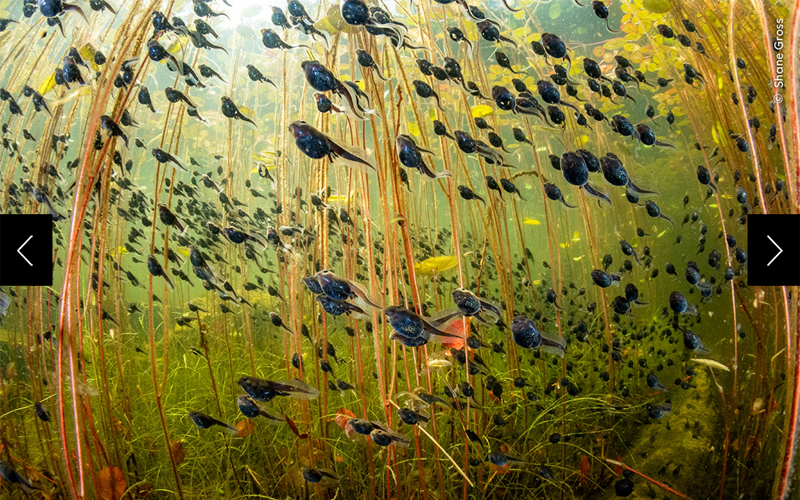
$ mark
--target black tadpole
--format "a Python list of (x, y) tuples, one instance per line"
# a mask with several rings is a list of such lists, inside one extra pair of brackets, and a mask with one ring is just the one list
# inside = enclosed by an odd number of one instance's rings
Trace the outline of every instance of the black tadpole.
[(481, 201), (485, 206), (486, 204), (484, 199), (479, 196), (471, 189), (467, 186), (463, 185), (459, 185), (458, 188), (460, 194), (463, 199), (468, 200), (472, 200), (476, 199)]

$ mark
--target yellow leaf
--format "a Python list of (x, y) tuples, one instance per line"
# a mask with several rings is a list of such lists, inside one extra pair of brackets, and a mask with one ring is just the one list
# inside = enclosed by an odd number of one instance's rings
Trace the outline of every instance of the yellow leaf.
[[(253, 154), (253, 158), (257, 161), (261, 161), (263, 162), (270, 161), (278, 155), (274, 152), (268, 151), (262, 151)], [(270, 167), (268, 164), (267, 168), (269, 169)], [(273, 165), (272, 168), (276, 168)]]
[(657, 13), (661, 14), (669, 12), (672, 8), (672, 4), (670, 0), (643, 0), (643, 7), (647, 10), (653, 13)]
[[(329, 16), (320, 20), (316, 23), (315, 28), (326, 32), (332, 35), (336, 34), (337, 31), (340, 31), (334, 25), (332, 21)], [(341, 16), (338, 17), (341, 19)]]
[(702, 359), (695, 358), (693, 361), (706, 366), (713, 368), (717, 368), (728, 372), (731, 370), (727, 366), (716, 361), (708, 359)]
[(577, 257), (573, 257), (573, 261), (580, 261), (583, 257), (584, 256), (581, 256)]
[(471, 110), (473, 118), (477, 118), (487, 116), (492, 114), (494, 112), (490, 106), (483, 104), (478, 104), (480, 105), (473, 106)]
[(605, 43), (604, 46), (607, 50), (618, 50), (622, 48), (626, 43), (626, 40), (619, 38), (615, 39), (613, 39)]
[(239, 106), (238, 108), (242, 113), (243, 115), (252, 120), (256, 119), (256, 115), (254, 110), (246, 106)]
[(84, 60), (84, 61), (88, 61), (94, 71), (98, 71), (99, 67), (94, 63), (94, 57), (96, 50), (90, 43), (86, 43), (79, 51), (79, 53)]
[(347, 27), (347, 25), (341, 15), (340, 6), (337, 2), (328, 9), (326, 17), (318, 21), (315, 26), (318, 29), (323, 29), (333, 35), (337, 32), (341, 31)]
[(124, 255), (128, 253), (128, 251), (124, 246), (120, 246), (119, 248), (118, 246), (118, 252), (120, 255)]
[(420, 134), (420, 130), (418, 126), (414, 123), (410, 123), (409, 122), (408, 127), (410, 133), (415, 136), (419, 136)]
[(580, 241), (580, 236), (578, 231), (575, 231), (572, 240), (573, 242), (577, 242)]
[(178, 253), (179, 253), (184, 256), (189, 257), (190, 253), (189, 248), (181, 246), (182, 247), (178, 247)]
[(53, 73), (41, 83), (38, 90), (39, 94), (44, 95), (51, 90), (55, 85), (55, 73)]
[(727, 134), (722, 124), (718, 121), (714, 127), (712, 127), (712, 137), (715, 143), (723, 147), (727, 145), (728, 141), (727, 140)]
[[(349, 200), (348, 196), (344, 195), (334, 195), (329, 197), (328, 197), (327, 201), (330, 203), (339, 202), (345, 203)], [(352, 198), (355, 194), (355, 190), (351, 191), (349, 196)]]
[(522, 224), (536, 226), (541, 225), (541, 223), (539, 220), (535, 219), (527, 218), (527, 216), (523, 223)]
[(91, 94), (92, 87), (88, 86), (81, 86), (71, 91), (59, 99), (54, 100), (50, 103), (50, 107), (54, 108), (62, 105), (78, 97)]
[(172, 54), (174, 54), (182, 50), (184, 46), (182, 39), (181, 37), (177, 38), (168, 46), (167, 51)]
[(439, 256), (428, 258), (421, 262), (415, 263), (415, 270), (418, 274), (425, 275), (431, 275), (440, 273), (458, 266), (458, 258), (454, 256)]

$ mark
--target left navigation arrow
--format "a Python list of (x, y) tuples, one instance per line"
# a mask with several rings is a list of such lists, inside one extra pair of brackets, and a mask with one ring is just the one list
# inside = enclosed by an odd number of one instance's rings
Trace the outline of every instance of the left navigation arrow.
[(54, 221), (50, 214), (0, 214), (0, 286), (52, 286), (54, 264), (57, 260), (57, 255), (54, 255), (53, 234)]
[(17, 253), (27, 262), (29, 266), (33, 267), (33, 265), (30, 261), (22, 252), (23, 247), (33, 238), (33, 235), (30, 235), (21, 246), (17, 249)]

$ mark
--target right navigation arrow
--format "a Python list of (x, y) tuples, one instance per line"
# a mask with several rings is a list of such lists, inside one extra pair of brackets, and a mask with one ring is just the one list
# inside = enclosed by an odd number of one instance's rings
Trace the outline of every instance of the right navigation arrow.
[(778, 250), (778, 253), (771, 259), (767, 265), (768, 266), (770, 266), (783, 252), (783, 250), (768, 234), (767, 237)]

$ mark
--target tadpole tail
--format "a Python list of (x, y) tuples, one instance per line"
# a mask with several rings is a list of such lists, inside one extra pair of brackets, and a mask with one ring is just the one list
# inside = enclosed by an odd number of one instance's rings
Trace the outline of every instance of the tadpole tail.
[[(84, 20), (87, 24), (89, 23), (88, 19), (82, 9), (78, 6), (64, 3), (63, 7), (65, 11), (74, 11), (78, 13)], [(63, 27), (62, 29), (62, 36), (63, 34)]]
[(652, 195), (658, 195), (660, 194), (656, 191), (652, 191), (643, 189), (637, 186), (631, 181), (629, 179), (627, 186), (628, 190), (634, 193), (640, 194), (641, 195), (645, 194)]
[(438, 173), (429, 168), (424, 161), (420, 163), (419, 171), (431, 179), (435, 179), (447, 177), (452, 177), (452, 173), (447, 170), (441, 171), (443, 172)]
[(258, 125), (251, 119), (239, 113), (239, 115), (241, 119), (250, 123), (256, 127), (257, 129), (258, 127)]
[(559, 103), (561, 105), (566, 106), (574, 110), (574, 111), (579, 112), (578, 108), (575, 106), (569, 103), (562, 100), (560, 100)]
[(167, 283), (169, 285), (170, 289), (174, 290), (175, 287), (174, 286), (172, 282), (166, 274), (165, 272), (162, 272), (161, 275)]
[(503, 36), (499, 36), (498, 38), (503, 41), (511, 44), (516, 48), (518, 48), (518, 44), (513, 40)]
[(228, 51), (223, 47), (221, 46), (215, 45), (209, 42), (206, 42), (206, 44), (207, 48), (212, 49), (218, 49), (223, 51), (227, 54), (225, 55), (229, 55)]
[(659, 141), (656, 141), (655, 144), (657, 146), (665, 147), (670, 148), (676, 151), (677, 152), (678, 151), (677, 147), (671, 144)]
[[(349, 109), (353, 112), (356, 117), (361, 120), (365, 118), (358, 103), (358, 98), (350, 87), (341, 82), (337, 82), (336, 93), (342, 97), (347, 101)], [(437, 103), (438, 101), (438, 95), (437, 97)]]
[(582, 186), (582, 187), (587, 194), (597, 199), (604, 202), (611, 207), (612, 203), (608, 196), (601, 192), (595, 187), (588, 183)]
[(563, 198), (560, 200), (565, 207), (569, 209), (574, 209), (578, 207), (576, 206), (569, 205)]
[(444, 111), (444, 109), (441, 105), (439, 96), (438, 95), (435, 91), (433, 91), (433, 95), (435, 98), (438, 106), (440, 110)]
[(372, 68), (377, 77), (381, 80), (385, 82), (388, 81), (387, 77), (383, 75), (383, 74), (381, 70), (378, 66), (378, 65), (373, 63)]

